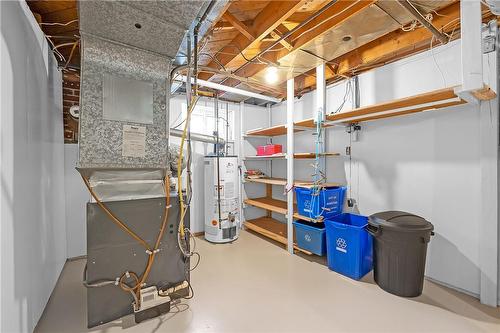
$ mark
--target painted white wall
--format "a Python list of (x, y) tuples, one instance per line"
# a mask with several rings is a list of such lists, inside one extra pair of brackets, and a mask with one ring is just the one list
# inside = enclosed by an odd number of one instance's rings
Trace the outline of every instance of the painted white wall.
[(66, 259), (65, 202), (64, 191), (64, 160), (61, 73), (56, 70), (56, 61), (52, 56), (42, 33), (24, 1), (0, 1), (0, 7), (1, 119), (0, 151), (1, 171), (0, 209), (1, 275), (1, 305), (0, 332), (32, 332), (41, 315), (58, 278)]
[(78, 161), (78, 144), (64, 144), (64, 161), (65, 193), (65, 203), (66, 230), (67, 248), (67, 257), (72, 258), (86, 255), (87, 251), (86, 244), (86, 205), (89, 201), (91, 197), (79, 173), (75, 168)]
[[(436, 235), (432, 238), (429, 248), (426, 274), (431, 278), (475, 295), (480, 291), (479, 247), (480, 241), (479, 232), (481, 224), (478, 213), (481, 208), (479, 106), (464, 105), (436, 111), (363, 123), (359, 141), (352, 144), (352, 176), (349, 161), (344, 148), (349, 145), (349, 137), (344, 128), (338, 127), (328, 130), (327, 150), (341, 153), (343, 157), (327, 159), (327, 180), (348, 184), (362, 214), (367, 215), (386, 210), (403, 210), (425, 217), (434, 224)], [(458, 41), (360, 75), (361, 106), (368, 105), (460, 84), (460, 42)], [(312, 117), (315, 109), (315, 91), (295, 100), (295, 114), (297, 120)], [(340, 105), (345, 89), (345, 83), (327, 87), (327, 109), (330, 113)], [(314, 151), (314, 137), (309, 133), (296, 134), (295, 151)], [(496, 63), (493, 52), (485, 62), (487, 79), (492, 86), (496, 86)], [(306, 161), (295, 161), (296, 178), (310, 179), (312, 169)], [(284, 103), (273, 107), (273, 125), (284, 124), (286, 120), (286, 107)], [(286, 161), (280, 161), (272, 173), (283, 178), (286, 174)], [(489, 112), (498, 112), (498, 100), (494, 99), (490, 106), (485, 104)], [(286, 145), (286, 137), (280, 137), (273, 141)], [(352, 109), (352, 99), (343, 108), (347, 110)], [(274, 196), (280, 196), (275, 190)]]

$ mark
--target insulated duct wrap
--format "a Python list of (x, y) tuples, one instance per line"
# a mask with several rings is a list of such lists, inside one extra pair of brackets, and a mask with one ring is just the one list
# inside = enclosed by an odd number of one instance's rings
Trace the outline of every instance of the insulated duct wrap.
[[(107, 41), (90, 35), (82, 34), (82, 41), (81, 100), (79, 150), (79, 167), (84, 168), (118, 168), (122, 167), (135, 168), (165, 168), (167, 164), (168, 131), (166, 127), (168, 111), (167, 104), (167, 91), (169, 84), (170, 61), (164, 57), (144, 51)], [(139, 119), (127, 120), (129, 115), (122, 109), (118, 109), (117, 117), (107, 116), (105, 107), (106, 99), (117, 98), (119, 103), (120, 94), (112, 91), (106, 91), (120, 86), (113, 80), (127, 80), (137, 85), (151, 84), (152, 91), (146, 98), (152, 106), (150, 118), (143, 120)], [(143, 133), (144, 138), (137, 138), (135, 144), (136, 154), (125, 152), (126, 139), (125, 134), (128, 125), (140, 129)], [(127, 86), (123, 85), (122, 90), (124, 95), (136, 93), (133, 88), (126, 92)]]

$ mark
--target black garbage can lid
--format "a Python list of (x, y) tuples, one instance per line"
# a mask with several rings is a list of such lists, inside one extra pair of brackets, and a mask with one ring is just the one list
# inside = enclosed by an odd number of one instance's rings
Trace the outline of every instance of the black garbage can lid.
[(421, 217), (407, 212), (397, 211), (386, 211), (384, 212), (380, 212), (369, 216), (368, 220), (369, 224), (379, 227), (380, 226), (384, 229), (391, 229), (399, 231), (433, 231), (433, 224)]

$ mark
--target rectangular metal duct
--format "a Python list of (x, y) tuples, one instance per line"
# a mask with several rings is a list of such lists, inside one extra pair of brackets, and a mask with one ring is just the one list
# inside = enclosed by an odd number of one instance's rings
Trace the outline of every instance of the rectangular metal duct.
[(179, 49), (184, 36), (204, 5), (205, 1), (182, 0), (178, 1), (163, 0), (151, 1), (103, 1), (88, 0), (79, 2), (80, 31), (89, 34), (163, 55), (170, 59), (174, 59)]
[[(166, 124), (168, 119), (167, 91), (169, 83), (170, 60), (166, 57), (101, 39), (87, 34), (82, 34), (82, 57), (80, 111), (79, 168), (164, 168), (167, 164), (168, 133)], [(131, 113), (141, 114), (140, 110), (120, 108), (111, 113), (104, 109), (105, 99), (112, 99), (111, 95), (137, 94), (137, 89), (128, 92), (127, 87), (150, 84), (153, 92), (148, 95), (146, 90), (144, 98), (152, 105), (151, 119), (141, 119), (131, 117)], [(119, 85), (120, 80), (126, 80), (137, 83), (133, 85)]]

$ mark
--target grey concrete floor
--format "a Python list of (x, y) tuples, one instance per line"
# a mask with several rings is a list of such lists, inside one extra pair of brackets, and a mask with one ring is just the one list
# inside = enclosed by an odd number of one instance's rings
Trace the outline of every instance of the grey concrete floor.
[(131, 316), (88, 330), (86, 326), (86, 292), (80, 281), (85, 260), (68, 261), (35, 332), (152, 332), (385, 332), (500, 332), (500, 310), (481, 305), (476, 299), (426, 280), (423, 296), (412, 299), (402, 298), (386, 293), (373, 283), (371, 273), (361, 281), (355, 281), (328, 270), (321, 257), (290, 255), (277, 245), (248, 232), (242, 232), (240, 239), (231, 244), (215, 245), (198, 238), (198, 249), (202, 256), (202, 262), (192, 275), (192, 283), (196, 297), (174, 308), (169, 314), (135, 325)]

